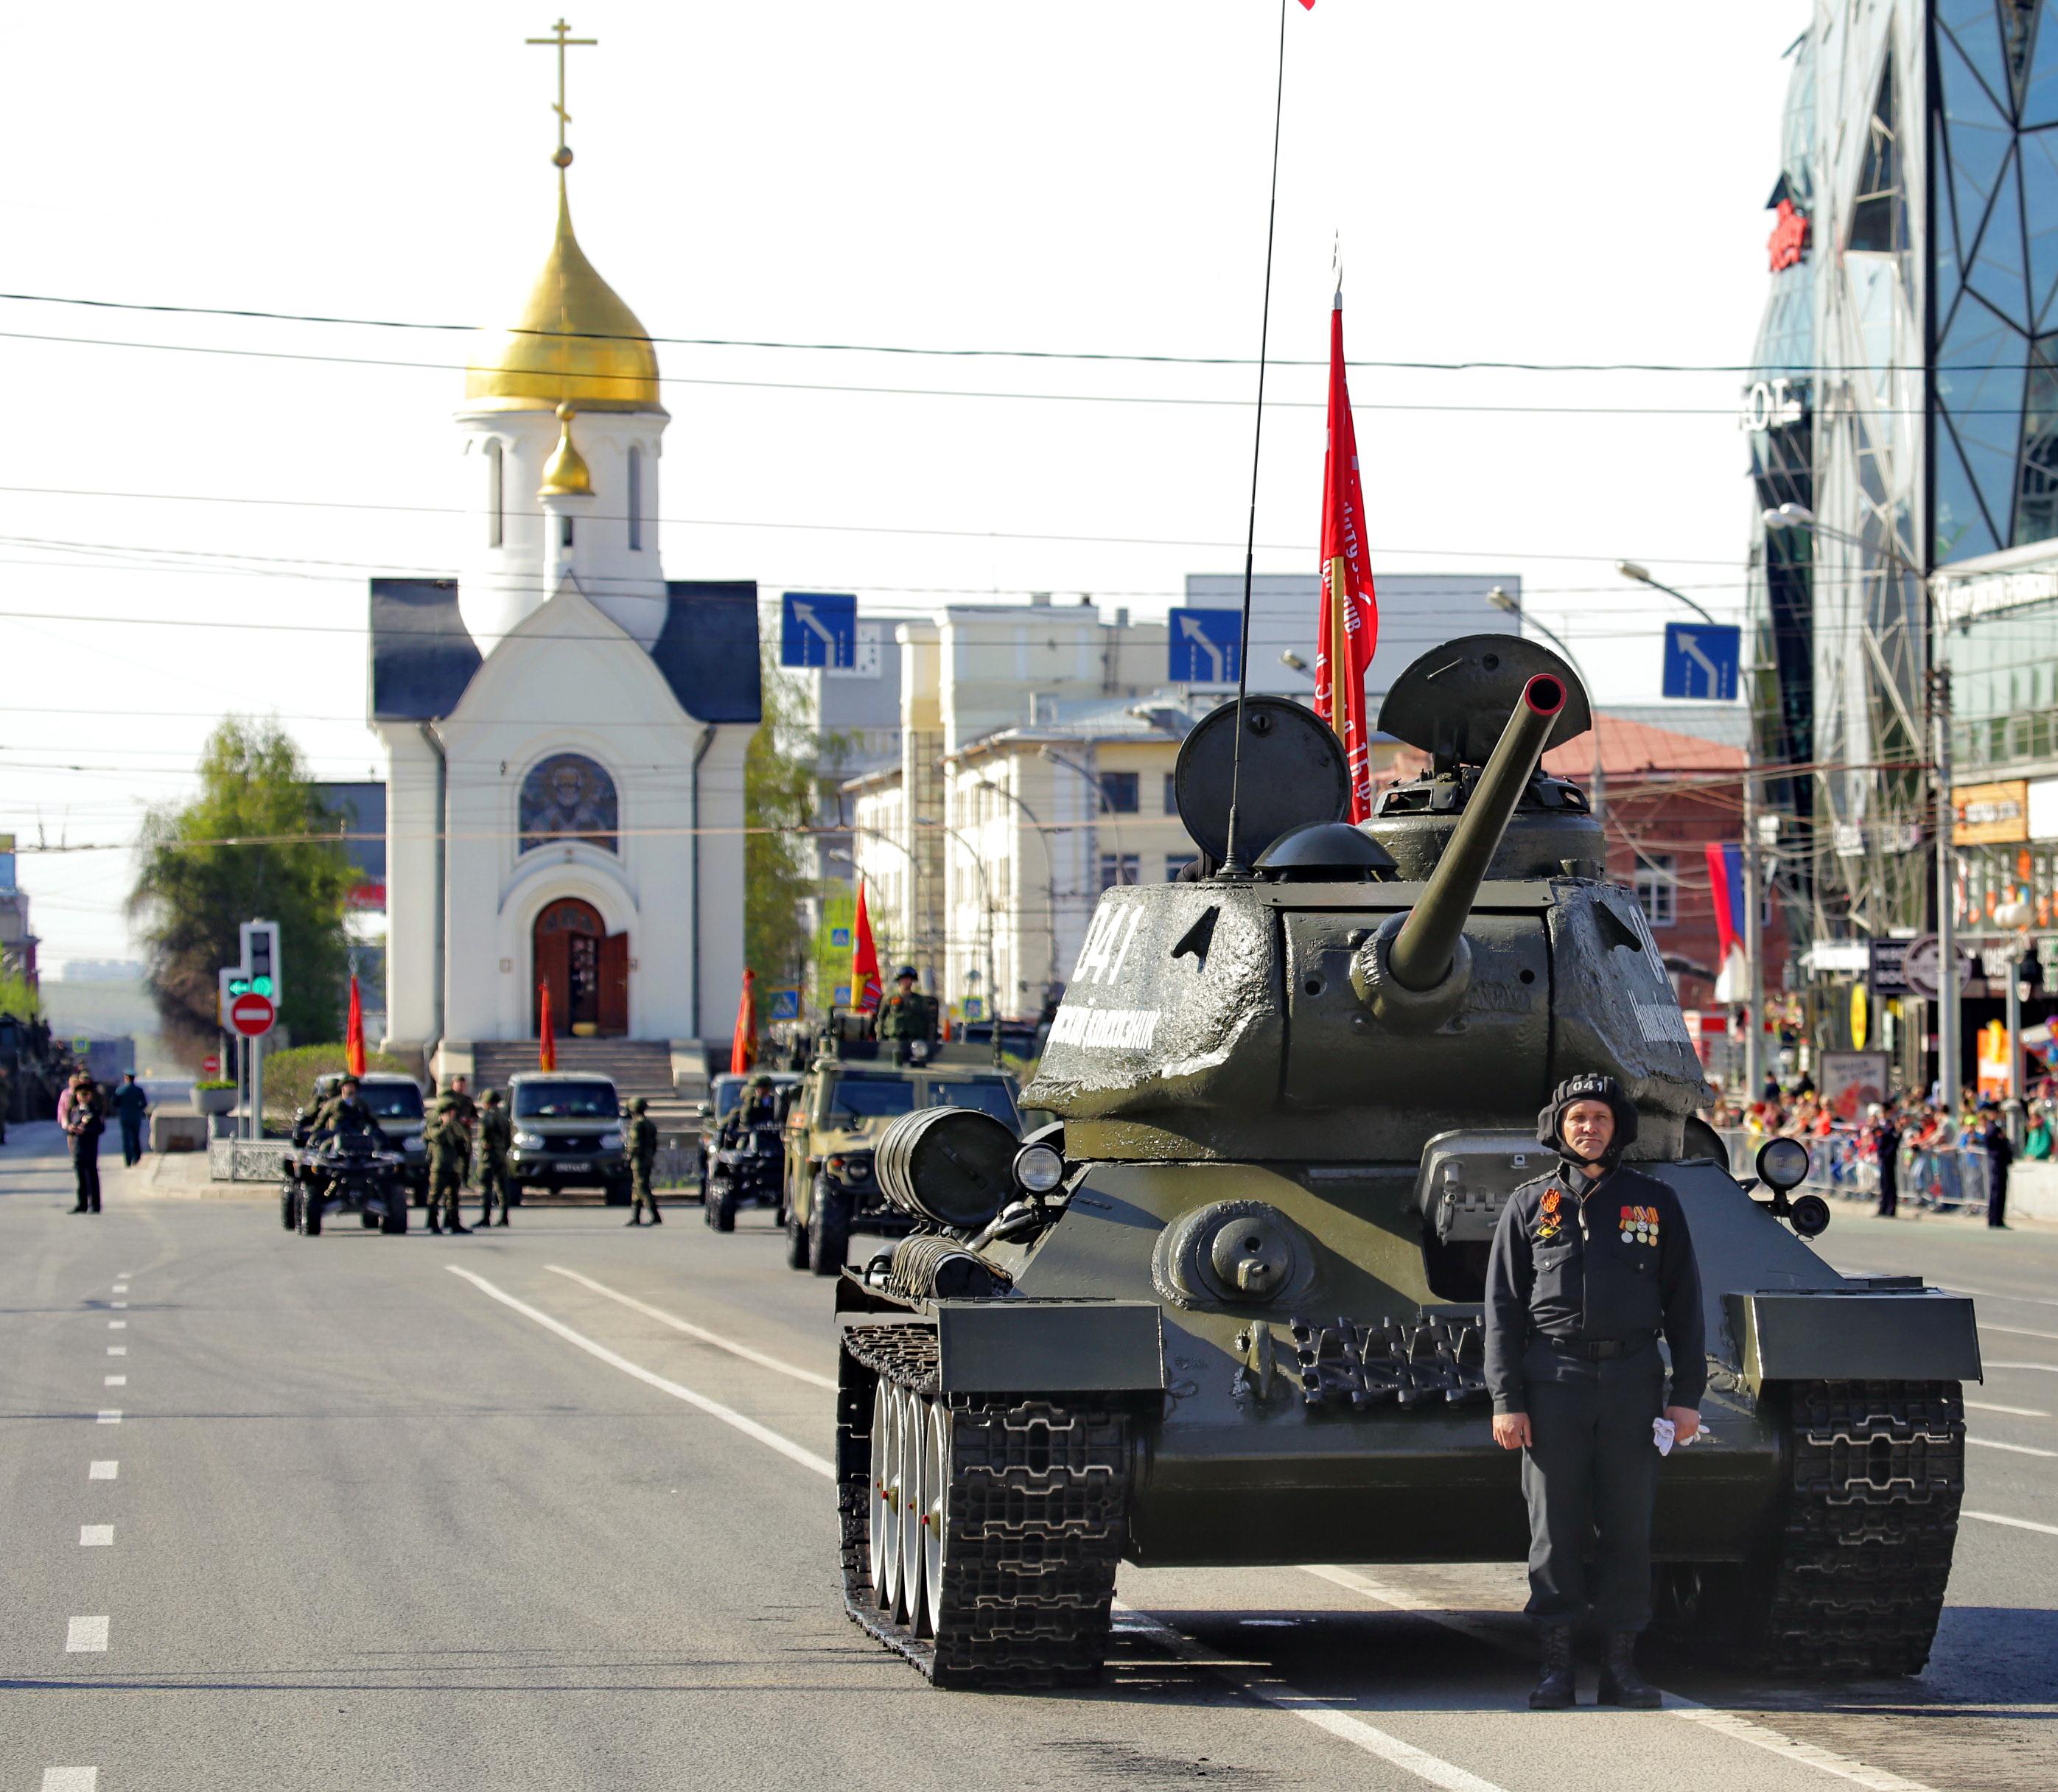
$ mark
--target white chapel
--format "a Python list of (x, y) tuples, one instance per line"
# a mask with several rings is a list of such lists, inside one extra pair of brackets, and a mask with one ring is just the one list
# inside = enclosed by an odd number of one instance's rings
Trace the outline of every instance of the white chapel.
[(439, 1072), (467, 1067), (485, 1042), (534, 1040), (546, 987), (554, 1037), (682, 1043), (726, 1038), (736, 1008), (743, 960), (743, 755), (761, 704), (756, 585), (666, 580), (661, 562), (662, 408), (656, 352), (641, 323), (590, 263), (574, 233), (561, 141), (554, 236), (542, 272), (513, 326), (475, 339), (457, 422), (465, 496), (454, 579), (374, 579), (370, 586), (369, 721), (387, 752), (387, 1051), (427, 1055)]

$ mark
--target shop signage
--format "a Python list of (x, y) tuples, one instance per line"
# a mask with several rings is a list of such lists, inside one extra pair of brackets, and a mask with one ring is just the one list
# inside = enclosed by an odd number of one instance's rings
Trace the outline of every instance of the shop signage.
[(1783, 376), (1755, 382), (1746, 387), (1738, 424), (1741, 429), (1754, 432), (1799, 423), (1805, 417), (1807, 396), (1805, 383)]
[(1911, 941), (1905, 939), (1874, 939), (1869, 943), (1869, 979), (1876, 996), (1882, 998), (1905, 994), (1908, 987), (1904, 972), (1904, 960)]
[(2058, 838), (2058, 778), (2031, 781), (2027, 786), (2026, 805), (2028, 835), (2032, 840)]
[(1984, 614), (2058, 599), (2058, 568), (2048, 565), (2040, 567), (1958, 578), (1944, 574), (1937, 580), (1939, 606), (1946, 626), (1955, 626)]
[(1770, 271), (1777, 272), (1799, 263), (1805, 256), (1809, 242), (1811, 221), (1797, 209), (1790, 198), (1781, 198), (1776, 209), (1774, 227), (1768, 240)]
[[(1941, 969), (1938, 939), (1935, 934), (1924, 934), (1906, 942), (1901, 970), (1907, 991), (1926, 999), (1934, 1001), (1939, 992)], [(1961, 993), (1971, 979), (1972, 968), (1970, 960), (1957, 954), (1956, 973), (1958, 987)]]
[(2028, 839), (2028, 785), (2026, 781), (2016, 780), (1965, 786), (1954, 786), (1952, 793), (1956, 844), (2012, 844)]

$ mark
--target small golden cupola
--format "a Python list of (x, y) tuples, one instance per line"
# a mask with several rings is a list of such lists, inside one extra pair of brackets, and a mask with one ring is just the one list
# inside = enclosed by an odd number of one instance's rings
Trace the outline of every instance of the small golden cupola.
[(575, 407), (568, 402), (558, 404), (554, 413), (561, 423), (558, 443), (543, 468), (538, 497), (561, 496), (590, 496), (593, 490), (590, 469), (572, 440), (571, 420), (577, 413)]

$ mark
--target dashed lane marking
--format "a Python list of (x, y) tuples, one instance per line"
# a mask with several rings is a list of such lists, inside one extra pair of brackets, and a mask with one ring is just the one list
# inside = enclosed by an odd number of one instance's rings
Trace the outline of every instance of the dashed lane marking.
[(98, 1792), (97, 1766), (53, 1766), (45, 1769), (41, 1784), (42, 1792)]
[(113, 1345), (107, 1347), (107, 1354), (110, 1357), (125, 1357), (128, 1353), (126, 1345)]
[[(1662, 1715), (1678, 1718), (1877, 1792), (1933, 1792), (1925, 1785), (1810, 1744), (1729, 1712), (1718, 1711), (1667, 1692)], [(1393, 1607), (1418, 1615), (1508, 1653), (1523, 1655), (1502, 1632), (1464, 1616), (1448, 1613), (1426, 1599), (1348, 1568), (1324, 1565), (1308, 1567), (1304, 1571)]]
[(2044, 1341), (2058, 1342), (2058, 1333), (1994, 1325), (1981, 1321), (1977, 1329), (1983, 1332), (1992, 1332), (2011, 1336), (2028, 1337)]
[(118, 1461), (108, 1460), (96, 1460), (89, 1463), (88, 1479), (113, 1480), (118, 1477)]
[(1997, 1449), (2005, 1452), (2048, 1459), (2058, 1459), (2058, 1451), (2001, 1442), (1995, 1440), (1968, 1436), (1965, 1440), (1970, 1445)]
[(1960, 1516), (2058, 1537), (2058, 1526), (1980, 1511), (1962, 1510)]
[(111, 1330), (123, 1330), (127, 1329), (128, 1321), (122, 1320), (110, 1320), (108, 1323), (108, 1329)]
[(105, 1652), (109, 1647), (109, 1618), (106, 1615), (73, 1616), (69, 1621), (66, 1650), (69, 1653)]
[(2047, 1419), (2052, 1417), (2051, 1413), (2044, 1410), (1968, 1400), (1962, 1402), (1967, 1410), (1998, 1413), (2005, 1415)]
[(683, 1333), (753, 1363), (832, 1393), (837, 1389), (835, 1379), (785, 1361), (742, 1345), (562, 1266), (551, 1264), (544, 1267), (590, 1290)]
[(125, 1300), (115, 1300), (110, 1302), (111, 1308), (118, 1310), (126, 1309), (129, 1304)]
[(80, 1547), (95, 1547), (112, 1546), (113, 1543), (113, 1527), (110, 1524), (89, 1524), (81, 1526), (79, 1540)]
[[(1449, 1792), (1503, 1792), (1500, 1786), (1416, 1747), (1246, 1663), (1234, 1662), (1146, 1614), (1117, 1603), (1117, 1607), (1135, 1628), (1172, 1654), (1217, 1674), (1251, 1696)], [(642, 1367), (457, 1265), (445, 1265), (447, 1270), (589, 1354), (737, 1429), (813, 1472), (833, 1480), (833, 1464), (730, 1408)]]
[(125, 1386), (127, 1380), (125, 1374), (107, 1375), (104, 1378), (104, 1385), (109, 1387)]
[(123, 1415), (121, 1409), (103, 1409), (97, 1411), (97, 1423), (105, 1425), (117, 1424), (121, 1422)]

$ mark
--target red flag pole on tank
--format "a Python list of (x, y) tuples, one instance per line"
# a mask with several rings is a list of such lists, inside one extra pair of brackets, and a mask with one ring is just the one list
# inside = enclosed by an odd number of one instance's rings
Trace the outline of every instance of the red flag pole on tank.
[(745, 1074), (753, 1067), (757, 1055), (757, 1020), (755, 1004), (755, 971), (747, 967), (744, 971), (733, 1040), (729, 1070), (733, 1074)]
[(1332, 311), (1327, 437), (1321, 527), (1321, 597), (1316, 646), (1314, 708), (1342, 741), (1349, 769), (1351, 821), (1367, 820), (1372, 809), (1369, 719), (1366, 713), (1365, 681), (1377, 642), (1378, 623), (1375, 585), (1365, 555), (1363, 531), (1364, 506), (1343, 348), (1341, 272)]
[(539, 981), (538, 1031), (538, 1069), (546, 1072), (555, 1071), (554, 1038), (550, 985), (547, 980)]
[(853, 934), (852, 987), (853, 1004), (857, 1012), (876, 1014), (884, 997), (877, 952), (868, 914), (865, 886), (862, 875), (859, 876)]
[(359, 980), (354, 971), (349, 979), (345, 1045), (346, 1067), (349, 1075), (362, 1077), (365, 1070), (365, 1051), (364, 1032), (364, 1017)]

